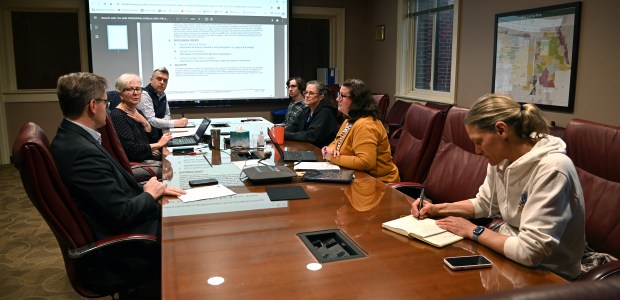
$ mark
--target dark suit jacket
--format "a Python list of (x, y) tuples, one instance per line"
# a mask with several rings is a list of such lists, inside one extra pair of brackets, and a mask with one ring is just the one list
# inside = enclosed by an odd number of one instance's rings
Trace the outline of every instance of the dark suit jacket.
[(159, 236), (161, 231), (160, 210), (155, 200), (149, 193), (144, 192), (142, 186), (136, 181), (132, 175), (122, 168), (88, 132), (79, 126), (65, 119), (60, 125), (56, 136), (51, 144), (51, 151), (61, 176), (71, 195), (90, 226), (96, 238), (102, 238), (123, 233), (144, 233)]

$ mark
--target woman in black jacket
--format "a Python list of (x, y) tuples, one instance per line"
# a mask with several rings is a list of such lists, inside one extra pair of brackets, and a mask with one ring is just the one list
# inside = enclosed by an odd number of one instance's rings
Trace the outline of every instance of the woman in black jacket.
[(309, 142), (320, 148), (327, 145), (334, 140), (339, 127), (337, 120), (337, 109), (330, 102), (328, 89), (323, 83), (316, 81), (311, 81), (306, 84), (306, 89), (303, 93), (306, 106), (294, 122), (285, 128), (285, 140), (300, 141)]

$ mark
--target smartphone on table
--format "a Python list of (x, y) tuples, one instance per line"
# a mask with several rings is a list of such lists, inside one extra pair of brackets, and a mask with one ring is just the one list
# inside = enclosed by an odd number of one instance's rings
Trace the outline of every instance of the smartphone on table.
[(492, 262), (485, 257), (481, 255), (474, 255), (472, 256), (468, 256), (448, 257), (444, 258), (444, 263), (452, 270), (461, 270), (482, 268), (492, 267)]
[(190, 180), (189, 183), (190, 187), (196, 187), (200, 186), (213, 185), (218, 184), (218, 181), (214, 178), (204, 178), (206, 179)]

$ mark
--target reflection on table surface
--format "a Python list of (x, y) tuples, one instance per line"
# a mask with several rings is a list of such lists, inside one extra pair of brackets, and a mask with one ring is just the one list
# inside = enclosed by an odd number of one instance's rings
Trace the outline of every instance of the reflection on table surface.
[[(174, 169), (168, 183), (185, 188), (188, 180), (205, 176), (218, 178), (238, 194), (236, 198), (181, 203), (177, 200), (167, 199), (163, 207), (164, 216), (162, 229), (163, 299), (231, 298), (270, 299), (300, 298), (373, 299), (414, 298), (439, 299), (547, 283), (562, 283), (563, 279), (547, 271), (520, 266), (487, 248), (469, 240), (464, 240), (442, 248), (436, 248), (425, 243), (410, 239), (381, 228), (382, 223), (410, 213), (410, 198), (364, 173), (356, 172), (356, 177), (351, 184), (303, 182), (298, 178), (289, 183), (266, 185), (254, 185), (244, 180), (239, 167), (232, 164), (236, 159), (228, 149), (217, 150), (208, 149), (202, 155), (167, 156), (165, 164)], [(306, 265), (318, 262), (297, 236), (299, 232), (318, 231), (328, 229), (339, 229), (348, 236), (366, 253), (368, 257), (321, 264), (320, 270), (310, 271)], [(493, 268), (453, 272), (443, 265), (443, 257), (468, 255), (481, 254), (493, 261)], [(270, 202), (264, 191), (266, 187), (301, 185), (310, 199)], [(313, 149), (318, 154), (319, 150), (305, 143), (291, 143), (287, 141), (285, 145), (292, 149)], [(208, 278), (220, 276), (225, 282), (219, 285), (209, 285)], [(282, 164), (275, 154), (264, 162), (270, 164)]]

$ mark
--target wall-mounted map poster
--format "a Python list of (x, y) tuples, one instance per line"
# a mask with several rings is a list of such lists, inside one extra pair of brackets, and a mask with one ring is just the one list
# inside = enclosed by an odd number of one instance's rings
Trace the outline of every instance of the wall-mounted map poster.
[(493, 92), (510, 95), (514, 100), (523, 103), (534, 103), (543, 109), (566, 112), (573, 112), (574, 104), (574, 95), (578, 54), (578, 43), (581, 2), (564, 4), (514, 12), (497, 14), (495, 18), (495, 38)]

